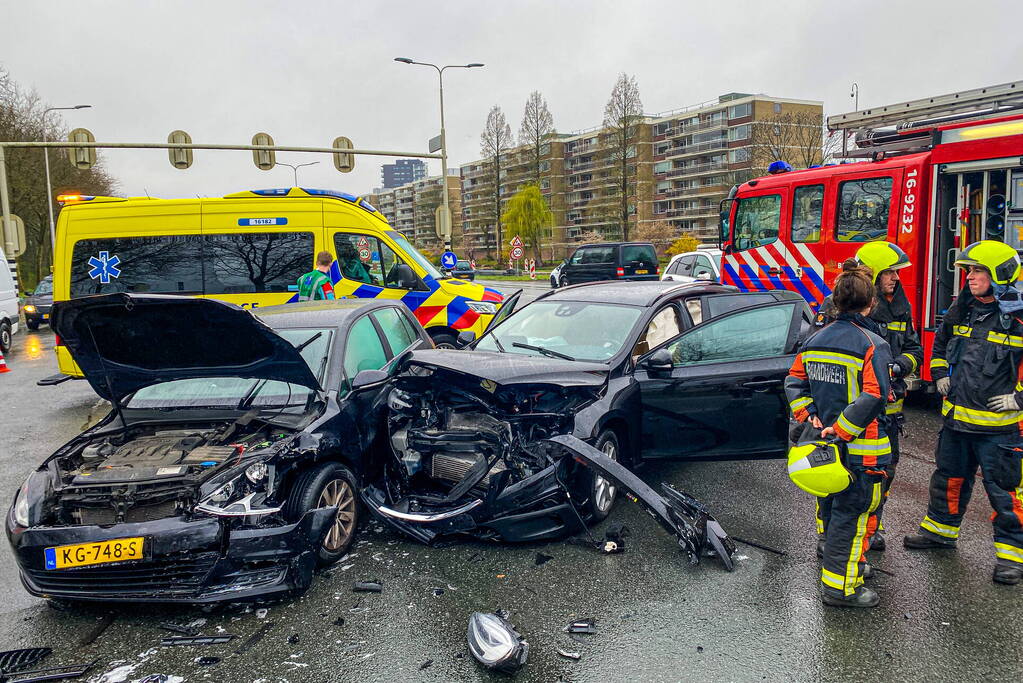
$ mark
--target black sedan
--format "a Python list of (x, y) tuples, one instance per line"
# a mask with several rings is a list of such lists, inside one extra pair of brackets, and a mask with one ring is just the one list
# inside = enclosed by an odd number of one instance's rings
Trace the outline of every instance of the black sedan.
[(27, 327), (31, 330), (38, 330), (41, 324), (48, 324), (53, 303), (53, 289), (52, 276), (48, 276), (39, 282), (33, 292), (25, 298), (22, 310), (25, 316)]
[(365, 456), (378, 431), (367, 417), (382, 403), (386, 373), (396, 356), (418, 345), (431, 346), (428, 336), (400, 302), (363, 299), (296, 304), (260, 309), (258, 316), (227, 303), (183, 297), (118, 294), (63, 301), (54, 308), (53, 325), (98, 394), (112, 402), (114, 408), (101, 422), (61, 447), (28, 477), (9, 510), (6, 527), (27, 590), (33, 594), (73, 600), (203, 602), (249, 599), (298, 592), (309, 586), (315, 565), (335, 562), (345, 554), (355, 535), (359, 483), (373, 471)]
[[(511, 541), (553, 538), (580, 531), (583, 515), (592, 520), (606, 517), (623, 482), (637, 496), (630, 469), (653, 458), (755, 458), (784, 456), (789, 415), (781, 387), (797, 347), (812, 328), (812, 313), (800, 296), (787, 291), (747, 292), (712, 283), (645, 282), (580, 285), (554, 290), (514, 313), (515, 296), (509, 298), (484, 335), (461, 351), (416, 350), (400, 363), (389, 400), (391, 457), (379, 483), (369, 485), (364, 498), (383, 520), (423, 542), (454, 533)], [(651, 511), (659, 501), (639, 496)]]

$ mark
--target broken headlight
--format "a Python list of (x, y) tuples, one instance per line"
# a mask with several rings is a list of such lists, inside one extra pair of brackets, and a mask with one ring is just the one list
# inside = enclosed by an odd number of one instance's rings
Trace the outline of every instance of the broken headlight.
[[(26, 479), (18, 493), (13, 508), (14, 520), (18, 526), (28, 528), (33, 522), (33, 502), (37, 502), (47, 495), (48, 487), (46, 481), (49, 475), (45, 472), (33, 471)], [(36, 521), (38, 521), (38, 512)]]
[(269, 469), (266, 462), (261, 461), (252, 464), (247, 467), (245, 471), (245, 477), (251, 484), (256, 485), (260, 484), (267, 479)]
[(196, 511), (219, 516), (253, 516), (270, 514), (280, 511), (281, 505), (267, 505), (269, 474), (269, 467), (265, 461), (260, 460), (249, 464), (243, 469), (237, 468), (205, 483), (200, 490), (200, 502), (195, 506)]
[(478, 314), (487, 315), (493, 315), (497, 313), (497, 308), (495, 304), (491, 302), (485, 302), (467, 301), (466, 304), (471, 310)]
[(14, 507), (14, 516), (16, 524), (21, 527), (29, 527), (28, 485), (27, 479), (19, 491)]
[(488, 668), (508, 673), (513, 673), (526, 663), (529, 648), (528, 644), (509, 622), (499, 614), (474, 612), (470, 616), (467, 633), (467, 638), (469, 649), (475, 659)]

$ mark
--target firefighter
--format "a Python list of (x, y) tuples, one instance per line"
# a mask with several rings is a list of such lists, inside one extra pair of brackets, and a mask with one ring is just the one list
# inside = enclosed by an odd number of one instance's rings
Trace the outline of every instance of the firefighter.
[[(892, 360), (888, 343), (872, 331), (875, 325), (867, 318), (874, 300), (874, 288), (869, 270), (851, 259), (846, 261), (835, 283), (832, 298), (837, 314), (835, 321), (809, 338), (797, 356), (785, 382), (785, 392), (795, 420), (812, 425), (824, 439), (837, 439), (845, 451), (845, 465), (854, 479), (843, 491), (818, 499), (819, 518), (824, 540), (822, 551), (822, 600), (830, 606), (874, 607), (880, 602), (877, 593), (862, 585), (866, 568), (864, 553), (877, 527), (877, 516), (884, 504), (884, 485), (891, 459), (891, 445), (883, 424), (884, 412), (890, 393), (889, 366)], [(829, 490), (830, 482), (822, 482), (817, 490)]]
[[(907, 390), (906, 377), (916, 371), (923, 358), (923, 351), (919, 337), (913, 326), (911, 305), (902, 287), (898, 271), (911, 265), (909, 258), (899, 246), (886, 242), (871, 242), (860, 248), (854, 257), (857, 261), (871, 270), (876, 292), (875, 302), (869, 318), (877, 324), (876, 332), (889, 343), (894, 360), (891, 373), (894, 398), (885, 408), (891, 422), (887, 431), (892, 447), (892, 459), (888, 477), (885, 481), (885, 497), (889, 494), (899, 460), (899, 438), (903, 430), (903, 405)], [(821, 305), (815, 324), (820, 327), (834, 319), (835, 315), (830, 296)], [(873, 537), (871, 550), (884, 551), (886, 546), (882, 523)]]
[(303, 275), (298, 279), (299, 301), (318, 300), (333, 300), (335, 297), (329, 272), (333, 258), (330, 252), (322, 251), (317, 254), (316, 261), (316, 267), (311, 271)]
[(946, 314), (935, 337), (930, 368), (937, 389), (944, 398), (942, 408), (944, 419), (936, 450), (936, 469), (931, 478), (928, 510), (917, 534), (905, 536), (904, 545), (910, 549), (955, 549), (960, 530), (960, 524), (971, 496), (976, 470), (980, 467), (987, 496), (994, 510), (993, 520), (996, 563), (992, 577), (995, 582), (1013, 585), (1023, 580), (1023, 484), (1018, 476), (1008, 483), (998, 473), (1008, 455), (1006, 450), (1019, 445), (1023, 415), (1023, 303), (1013, 284), (1020, 276), (1021, 266), (1017, 251), (1004, 243), (987, 240), (972, 244), (964, 250), (954, 264), (967, 270), (966, 285)]

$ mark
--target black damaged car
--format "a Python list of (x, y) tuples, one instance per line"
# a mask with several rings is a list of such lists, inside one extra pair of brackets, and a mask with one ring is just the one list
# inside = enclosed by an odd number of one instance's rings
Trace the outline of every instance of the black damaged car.
[(249, 599), (300, 592), (309, 586), (315, 565), (335, 562), (349, 549), (358, 520), (357, 498), (366, 452), (377, 432), (367, 419), (387, 388), (385, 370), (398, 354), (420, 344), (431, 345), (428, 336), (399, 302), (363, 299), (290, 305), (261, 309), (258, 316), (228, 303), (184, 297), (113, 294), (58, 303), (51, 323), (98, 394), (112, 402), (115, 409), (97, 424), (60, 448), (28, 477), (9, 510), (6, 527), (26, 588), (32, 594), (72, 600), (202, 602)]
[(418, 350), (400, 362), (388, 400), (390, 450), (380, 480), (368, 483), (363, 498), (381, 519), (424, 543), (459, 534), (510, 542), (556, 538), (582, 531), (586, 522), (606, 518), (622, 485), (663, 522), (659, 509), (678, 501), (675, 489), (640, 494), (642, 483), (630, 470), (655, 458), (767, 458), (785, 455), (789, 414), (781, 387), (799, 343), (812, 329), (812, 313), (800, 296), (787, 291), (745, 292), (719, 284), (653, 282), (628, 284), (600, 283), (556, 289), (515, 312), (515, 296), (509, 298), (483, 336), (460, 351)]

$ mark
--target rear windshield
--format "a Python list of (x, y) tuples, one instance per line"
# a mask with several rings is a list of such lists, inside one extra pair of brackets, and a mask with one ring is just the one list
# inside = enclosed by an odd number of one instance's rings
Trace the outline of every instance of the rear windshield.
[(287, 292), (302, 274), (311, 269), (314, 256), (313, 233), (296, 232), (292, 233), (257, 233), (107, 238), (81, 240), (75, 243), (71, 260), (70, 297), (121, 292), (212, 294)]
[(626, 265), (640, 264), (652, 268), (658, 263), (653, 245), (624, 245), (622, 248), (622, 264)]

